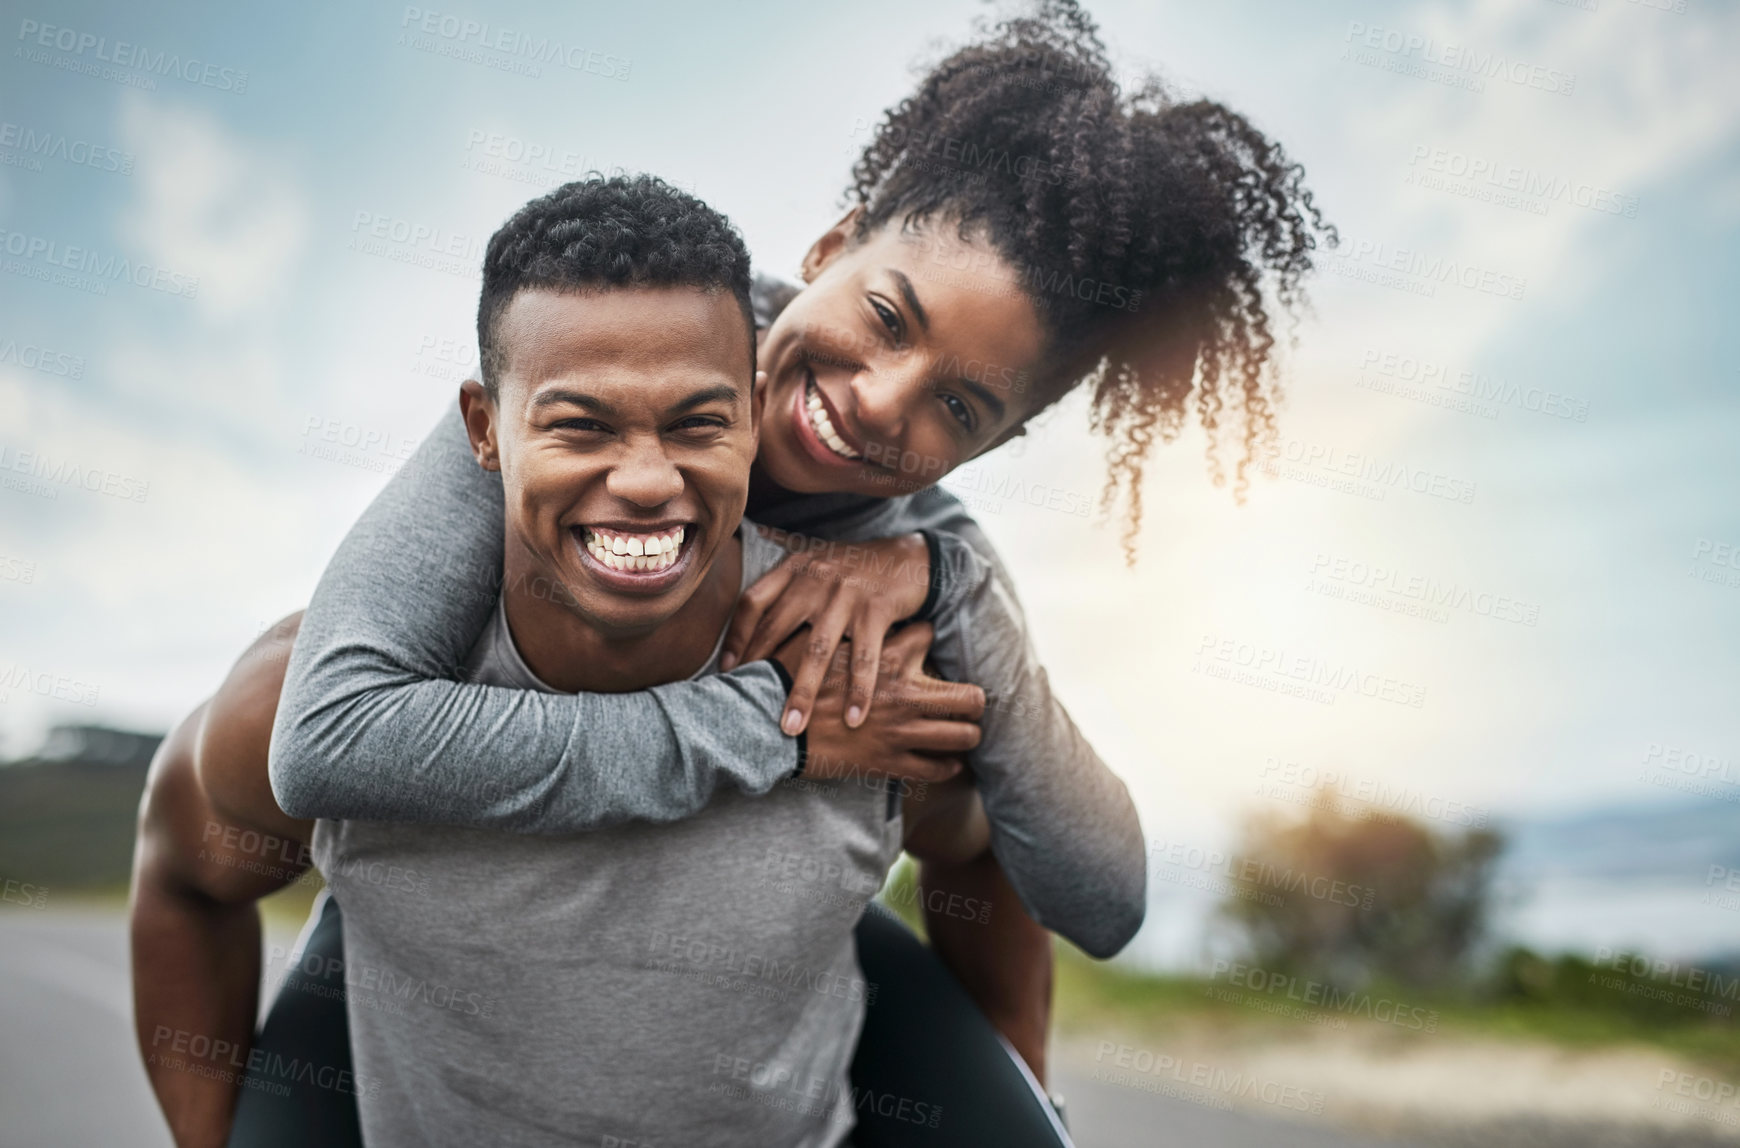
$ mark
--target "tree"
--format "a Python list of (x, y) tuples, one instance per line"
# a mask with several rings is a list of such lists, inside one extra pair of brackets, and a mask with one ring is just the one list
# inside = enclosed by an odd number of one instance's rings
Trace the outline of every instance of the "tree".
[(1408, 818), (1346, 809), (1322, 792), (1302, 818), (1260, 813), (1247, 821), (1240, 849), (1227, 870), (1234, 884), (1220, 910), (1241, 929), (1253, 961), (1269, 969), (1305, 975), (1344, 986), (1376, 978), (1417, 986), (1440, 985), (1462, 977), (1486, 929), (1493, 865), (1502, 848), (1501, 836), (1484, 828), (1439, 834)]

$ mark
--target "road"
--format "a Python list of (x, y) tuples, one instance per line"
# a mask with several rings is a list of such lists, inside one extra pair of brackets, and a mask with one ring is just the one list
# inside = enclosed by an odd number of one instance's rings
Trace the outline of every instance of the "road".
[[(171, 1148), (169, 1135), (148, 1088), (133, 1036), (124, 917), (114, 910), (42, 911), (7, 906), (0, 916), (0, 1148)], [(1397, 1148), (1389, 1143), (1346, 1136), (1324, 1128), (1260, 1119), (1102, 1083), (1064, 1065), (1054, 1081), (1068, 1099), (1070, 1120), (1079, 1148), (1174, 1145), (1205, 1148)]]

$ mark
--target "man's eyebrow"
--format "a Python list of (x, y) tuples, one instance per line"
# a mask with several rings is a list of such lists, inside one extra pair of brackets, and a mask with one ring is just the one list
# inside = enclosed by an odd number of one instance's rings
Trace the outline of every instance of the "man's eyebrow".
[[(560, 388), (538, 392), (530, 401), (530, 408), (537, 409), (560, 405), (576, 405), (609, 417), (618, 417), (621, 413), (617, 407), (603, 399), (583, 392)], [(742, 396), (739, 388), (724, 384), (717, 384), (701, 388), (671, 405), (667, 410), (668, 414), (679, 414), (713, 402), (734, 402)]]
[(741, 396), (741, 391), (735, 387), (723, 384), (717, 384), (700, 389), (675, 403), (668, 409), (668, 413), (675, 414), (686, 412), (713, 402), (735, 403)]
[(538, 392), (530, 401), (530, 408), (535, 409), (565, 404), (580, 406), (604, 415), (614, 417), (620, 414), (619, 410), (612, 404), (595, 396), (582, 392), (557, 388)]
[(902, 272), (896, 269), (890, 268), (889, 273), (894, 280), (901, 294), (908, 306), (913, 312), (921, 328), (928, 332), (928, 317), (916, 294), (910, 279)]

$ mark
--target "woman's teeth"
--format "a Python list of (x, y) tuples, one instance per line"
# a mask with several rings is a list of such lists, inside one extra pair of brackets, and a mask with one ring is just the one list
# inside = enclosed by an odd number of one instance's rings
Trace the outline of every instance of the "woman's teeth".
[(806, 406), (810, 424), (821, 441), (837, 454), (847, 459), (858, 460), (863, 456), (850, 448), (833, 427), (815, 382), (806, 382)]
[(586, 550), (601, 564), (616, 570), (653, 572), (665, 570), (676, 562), (683, 542), (685, 527), (679, 527), (657, 534), (638, 534), (591, 528), (584, 528)]

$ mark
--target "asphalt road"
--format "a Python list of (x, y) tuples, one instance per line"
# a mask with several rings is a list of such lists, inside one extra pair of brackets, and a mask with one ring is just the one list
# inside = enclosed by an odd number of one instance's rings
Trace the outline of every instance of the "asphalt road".
[[(172, 1143), (147, 1085), (133, 1036), (124, 918), (115, 911), (41, 911), (8, 906), (0, 915), (0, 1148), (167, 1148)], [(1317, 1127), (1256, 1118), (1100, 1082), (1063, 1065), (1053, 1082), (1067, 1096), (1070, 1121), (1079, 1148), (1124, 1148), (1128, 1146), (1178, 1146), (1182, 1148), (1397, 1148), (1385, 1142), (1350, 1137)]]

